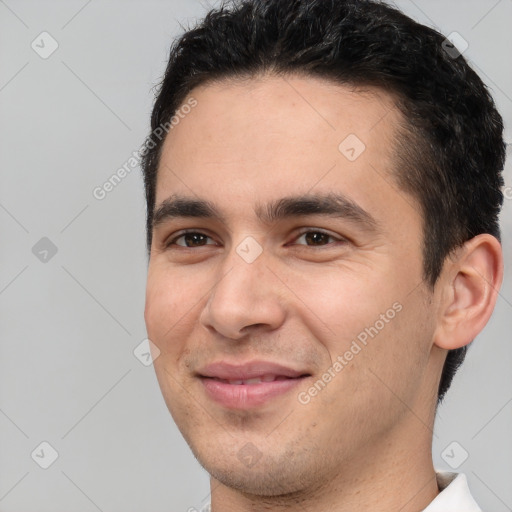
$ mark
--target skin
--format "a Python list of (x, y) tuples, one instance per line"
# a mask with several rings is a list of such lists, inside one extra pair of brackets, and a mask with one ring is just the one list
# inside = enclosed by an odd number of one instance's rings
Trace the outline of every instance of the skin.
[[(198, 104), (168, 135), (163, 148), (156, 189), (156, 208), (173, 193), (211, 201), (222, 213), (223, 219), (174, 218), (155, 225), (148, 274), (145, 317), (149, 337), (161, 352), (154, 365), (163, 396), (176, 423), (197, 459), (211, 475), (213, 512), (276, 511), (420, 511), (439, 493), (430, 454), (438, 384), (447, 350), (468, 344), (483, 327), (491, 314), (503, 275), (500, 243), (490, 235), (477, 236), (448, 258), (434, 290), (422, 281), (422, 217), (417, 200), (396, 186), (392, 150), (400, 115), (388, 94), (377, 89), (357, 90), (314, 78), (268, 75), (240, 82), (226, 81), (201, 86), (191, 91)], [(255, 359), (275, 361), (312, 374), (300, 387), (251, 410), (230, 410), (209, 399), (195, 373), (205, 364), (224, 359), (243, 362)], [(342, 193), (374, 217), (377, 229), (367, 229), (350, 219), (311, 215), (264, 222), (256, 216), (257, 207), (280, 198), (302, 193)], [(297, 393), (308, 390), (350, 347), (353, 340), (397, 302), (402, 308), (307, 405), (299, 402)], [(367, 147), (355, 161), (349, 161), (337, 147), (350, 134), (355, 134)], [(263, 252), (249, 264), (235, 250), (248, 235), (258, 242)], [(207, 236), (174, 240), (184, 228)], [(332, 237), (314, 236), (301, 236), (301, 228), (325, 232)], [(248, 442), (257, 462), (243, 463)]]

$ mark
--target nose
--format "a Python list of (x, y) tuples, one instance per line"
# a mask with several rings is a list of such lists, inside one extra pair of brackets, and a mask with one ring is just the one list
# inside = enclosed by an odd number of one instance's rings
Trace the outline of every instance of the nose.
[(200, 322), (209, 330), (214, 330), (223, 337), (235, 340), (245, 337), (253, 330), (264, 331), (278, 329), (284, 322), (286, 315), (286, 306), (283, 293), (285, 286), (270, 269), (262, 256), (252, 263), (247, 263), (236, 254), (233, 254), (215, 277), (216, 283), (213, 287), (207, 302), (200, 316)]

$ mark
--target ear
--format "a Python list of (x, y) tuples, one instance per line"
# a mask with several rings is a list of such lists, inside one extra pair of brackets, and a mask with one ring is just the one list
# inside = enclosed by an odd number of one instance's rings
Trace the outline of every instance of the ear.
[(442, 287), (439, 291), (441, 299), (438, 311), (438, 321), (433, 341), (438, 347), (449, 350), (459, 348), (468, 344), (479, 334), (489, 320), (496, 302), (503, 277), (503, 258), (501, 245), (497, 239), (489, 234), (481, 234), (469, 240), (459, 249), (446, 259), (442, 274), (438, 284)]

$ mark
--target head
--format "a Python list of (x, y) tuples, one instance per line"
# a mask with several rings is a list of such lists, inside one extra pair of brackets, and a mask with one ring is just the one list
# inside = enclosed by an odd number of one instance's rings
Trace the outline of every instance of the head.
[[(342, 456), (352, 461), (357, 447), (377, 445), (377, 439), (407, 430), (406, 409), (422, 410), (428, 417), (445, 394), (469, 344), (490, 317), (501, 278), (498, 217), (501, 206), (505, 150), (502, 121), (484, 84), (463, 58), (445, 52), (444, 37), (384, 3), (362, 0), (259, 0), (235, 2), (210, 12), (198, 26), (184, 34), (172, 47), (169, 62), (155, 102), (143, 162), (147, 204), (147, 242), (150, 253), (146, 314), (149, 337), (162, 352), (154, 364), (168, 407), (195, 454), (213, 475), (245, 488), (223, 462), (224, 453), (210, 452), (201, 437), (216, 435), (233, 457), (246, 447), (269, 462), (260, 464), (279, 491), (289, 490), (279, 462), (301, 457), (293, 482), (309, 478), (305, 468), (311, 466), (310, 449), (326, 438), (336, 443), (343, 429)], [(286, 362), (307, 375), (295, 394), (306, 393), (291, 407), (284, 394), (275, 404), (247, 411), (212, 405), (198, 377), (208, 363), (224, 358), (246, 361), (255, 357)], [(271, 440), (267, 419), (289, 410), (292, 417), (277, 436), (281, 452)], [(324, 463), (334, 465), (341, 452), (324, 449)], [(329, 385), (316, 392), (307, 391), (328, 372)], [(193, 232), (186, 243), (173, 243), (185, 228)], [(317, 226), (316, 237), (293, 230), (305, 226)], [(334, 368), (336, 355), (352, 353), (348, 362)], [(241, 256), (245, 249), (256, 256), (250, 263)], [(327, 422), (325, 410), (339, 411)], [(295, 244), (299, 237), (314, 246)], [(338, 243), (324, 246), (330, 235)], [(260, 478), (261, 490), (271, 482)]]

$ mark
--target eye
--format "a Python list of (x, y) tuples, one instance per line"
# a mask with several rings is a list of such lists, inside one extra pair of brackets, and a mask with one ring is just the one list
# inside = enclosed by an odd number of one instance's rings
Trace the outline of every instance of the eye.
[[(336, 237), (326, 232), (316, 229), (308, 229), (299, 234), (295, 239), (295, 245), (303, 245), (313, 247), (334, 246), (337, 242), (344, 243), (348, 241), (341, 237)], [(216, 245), (212, 238), (202, 232), (196, 231), (182, 232), (165, 242), (165, 248), (179, 247), (188, 248), (196, 248), (209, 245)], [(207, 243), (209, 239), (214, 243)]]
[(168, 248), (174, 245), (182, 247), (189, 248), (199, 247), (213, 244), (207, 244), (206, 241), (212, 238), (201, 232), (192, 231), (187, 232), (183, 232), (177, 236), (174, 237), (165, 243), (165, 247)]
[[(302, 232), (295, 240), (299, 241), (299, 240), (303, 239), (306, 243), (305, 245), (313, 246), (317, 246), (334, 245), (331, 243), (329, 243), (329, 239), (339, 242), (346, 242), (346, 240), (342, 238), (337, 238), (330, 234), (316, 229), (311, 229)], [(298, 245), (303, 245), (302, 243)]]

